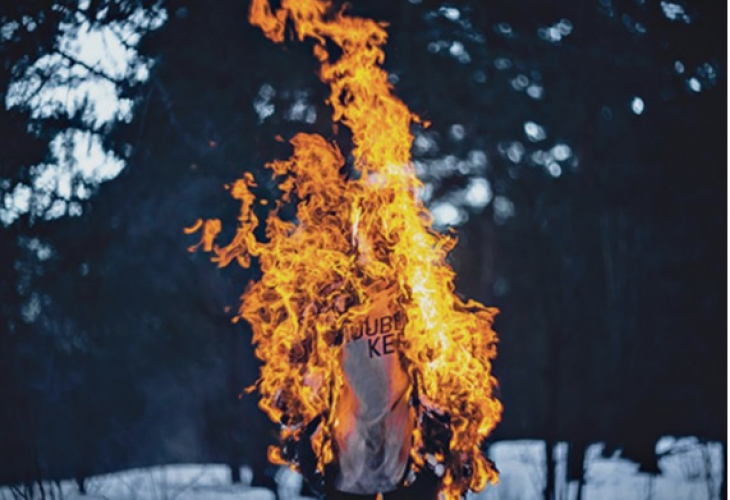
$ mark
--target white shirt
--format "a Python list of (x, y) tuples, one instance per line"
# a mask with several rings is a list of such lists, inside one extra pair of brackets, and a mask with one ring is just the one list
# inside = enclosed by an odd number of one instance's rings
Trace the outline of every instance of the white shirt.
[(395, 489), (403, 477), (408, 460), (413, 425), (409, 413), (408, 395), (409, 379), (401, 364), (397, 344), (405, 323), (404, 313), (399, 308), (392, 293), (385, 291), (373, 298), (370, 310), (360, 322), (345, 326), (343, 357), (342, 363), (346, 380), (346, 384), (334, 411), (336, 416), (334, 432), (339, 470), (334, 485), (337, 490), (349, 493), (368, 494), (391, 491)]

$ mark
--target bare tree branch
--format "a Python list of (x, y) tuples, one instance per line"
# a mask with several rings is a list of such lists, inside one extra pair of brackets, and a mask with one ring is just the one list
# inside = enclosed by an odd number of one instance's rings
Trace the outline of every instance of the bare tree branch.
[(121, 85), (123, 81), (115, 78), (79, 59), (61, 50), (58, 50), (57, 53), (72, 63), (80, 66), (96, 76), (100, 77), (109, 81), (117, 85)]

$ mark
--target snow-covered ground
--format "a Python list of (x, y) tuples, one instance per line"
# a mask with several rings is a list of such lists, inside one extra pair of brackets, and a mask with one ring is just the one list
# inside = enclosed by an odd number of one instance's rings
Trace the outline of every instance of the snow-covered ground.
[[(586, 470), (583, 500), (714, 500), (720, 498), (720, 485), (724, 473), (721, 443), (701, 444), (694, 438), (680, 438), (663, 437), (656, 445), (656, 452), (662, 456), (658, 463), (663, 474), (654, 477), (638, 473), (638, 465), (617, 455), (607, 458), (601, 457), (602, 445), (596, 444), (589, 447), (586, 456)], [(544, 443), (539, 441), (513, 441), (496, 443), (490, 448), (490, 457), (496, 462), (501, 478), (499, 484), (472, 496), (470, 500), (532, 500), (541, 498), (545, 477), (544, 454)], [(559, 500), (571, 500), (576, 498), (577, 484), (561, 484), (558, 478), (565, 477), (565, 464), (567, 445), (558, 445), (555, 457), (557, 461), (558, 495)]]
[[(659, 463), (663, 474), (653, 478), (637, 472), (638, 465), (619, 457), (600, 458), (601, 445), (596, 444), (589, 448), (586, 459), (586, 483), (583, 498), (589, 500), (719, 500), (720, 482), (723, 475), (722, 450), (720, 443), (703, 444), (692, 438), (675, 439), (667, 437), (657, 442), (657, 452), (664, 455)], [(45, 499), (72, 500), (274, 500), (274, 492), (261, 488), (253, 488), (246, 485), (250, 478), (250, 470), (242, 469), (243, 485), (230, 485), (228, 468), (221, 465), (203, 465), (189, 464), (164, 466), (130, 470), (91, 478), (86, 483), (88, 495), (80, 495), (73, 480), (45, 486)], [(496, 443), (489, 452), (501, 472), (500, 484), (470, 497), (470, 500), (539, 500), (544, 482), (544, 443), (537, 441), (513, 441)], [(281, 469), (278, 476), (280, 500), (308, 500), (297, 495), (302, 478), (288, 469)], [(559, 500), (575, 499), (576, 485), (558, 484)], [(0, 500), (15, 500), (29, 498), (4, 486), (0, 491)], [(558, 446), (555, 454), (559, 464), (557, 477), (563, 477), (566, 446)], [(37, 489), (33, 498), (42, 498)]]

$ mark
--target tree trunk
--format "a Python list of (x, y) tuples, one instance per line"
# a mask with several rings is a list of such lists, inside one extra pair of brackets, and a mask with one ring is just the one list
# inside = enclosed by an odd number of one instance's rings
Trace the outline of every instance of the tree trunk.
[(577, 500), (583, 500), (583, 492), (585, 484), (585, 478), (581, 477), (578, 482), (577, 488), (576, 499)]
[(545, 453), (546, 475), (546, 480), (543, 495), (544, 500), (555, 500), (555, 468), (556, 470), (554, 456), (555, 443), (553, 439), (546, 440)]
[(646, 500), (653, 500), (653, 493), (654, 479), (654, 475), (650, 474), (648, 474), (648, 478), (647, 493)]
[(705, 480), (707, 491), (708, 496), (708, 500), (713, 500), (715, 496), (714, 480), (712, 472), (712, 462), (711, 455), (709, 447), (709, 442), (705, 442), (701, 439), (700, 443), (704, 465), (705, 471)]
[(241, 444), (242, 436), (242, 422), (247, 421), (242, 413), (242, 402), (240, 398), (240, 393), (245, 385), (241, 374), (241, 361), (243, 354), (243, 336), (239, 330), (230, 328), (229, 318), (225, 318), (225, 322), (221, 327), (232, 331), (226, 335), (220, 336), (229, 340), (228, 349), (229, 356), (227, 377), (229, 402), (227, 418), (228, 427), (228, 464), (232, 484), (241, 484), (241, 465), (243, 452)]
[(75, 478), (75, 480), (77, 484), (79, 493), (83, 495), (86, 495), (87, 493), (85, 485), (85, 482), (86, 478), (80, 475)]
[(720, 499), (724, 500), (728, 498), (727, 485), (727, 477), (728, 473), (727, 468), (727, 449), (726, 451), (727, 440), (721, 445), (722, 451), (722, 463), (721, 484)]
[(241, 482), (240, 464), (234, 462), (236, 461), (231, 461), (228, 465), (230, 472), (231, 484), (240, 484)]
[(576, 500), (582, 500), (582, 491), (584, 483), (585, 463), (585, 458), (586, 444), (579, 440), (568, 443), (567, 470), (567, 482), (577, 481), (578, 485)]

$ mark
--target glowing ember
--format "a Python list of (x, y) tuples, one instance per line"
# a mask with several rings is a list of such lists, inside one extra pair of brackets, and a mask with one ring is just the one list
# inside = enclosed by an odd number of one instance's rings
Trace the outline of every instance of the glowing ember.
[[(345, 160), (336, 146), (317, 135), (299, 134), (292, 139), (293, 157), (266, 165), (279, 181), (281, 195), (265, 220), (265, 240), (258, 240), (253, 232), (261, 222), (254, 212), (256, 183), (250, 172), (230, 186), (231, 195), (242, 203), (237, 231), (232, 241), (223, 247), (214, 242), (222, 227), (219, 220), (199, 221), (189, 232), (203, 231), (201, 244), (220, 267), (235, 261), (247, 268), (256, 257), (262, 272), (261, 279), (248, 285), (238, 314), (252, 325), (256, 354), (263, 362), (257, 388), (261, 395), (260, 407), (276, 422), (284, 424), (281, 433), (282, 441), (300, 436), (307, 424), (321, 414), (326, 420), (312, 439), (320, 470), (334, 458), (333, 431), (348, 424), (336, 418), (345, 383), (341, 351), (353, 332), (346, 327), (363, 319), (372, 306), (373, 290), (392, 289), (406, 322), (395, 346), (412, 382), (416, 383), (422, 398), (449, 415), (452, 432), (443, 489), (446, 499), (455, 499), (468, 489), (476, 491), (497, 480), (497, 473), (479, 451), (479, 445), (499, 421), (502, 407), (492, 394), (497, 381), (491, 375), (491, 361), (496, 355), (496, 336), (491, 327), (496, 310), (473, 301), (464, 302), (454, 293), (454, 271), (444, 262), (456, 240), (433, 231), (430, 214), (416, 196), (422, 186), (410, 161), (411, 123), (419, 121), (393, 93), (382, 65), (387, 32), (381, 23), (346, 15), (324, 0), (282, 0), (280, 9), (273, 13), (267, 0), (252, 0), (249, 20), (275, 42), (283, 41), (288, 19), (299, 39), (315, 39), (314, 53), (321, 65), (320, 78), (330, 86), (334, 119), (352, 130), (357, 179), (347, 179), (340, 173)], [(411, 455), (417, 468), (424, 464), (421, 430), (414, 426)], [(296, 205), (296, 218), (290, 222), (279, 215), (284, 204)], [(343, 51), (339, 58), (331, 62), (325, 43), (328, 39)], [(270, 450), (271, 461), (284, 463), (280, 448)], [(337, 340), (338, 332), (344, 332), (344, 342)]]

